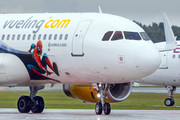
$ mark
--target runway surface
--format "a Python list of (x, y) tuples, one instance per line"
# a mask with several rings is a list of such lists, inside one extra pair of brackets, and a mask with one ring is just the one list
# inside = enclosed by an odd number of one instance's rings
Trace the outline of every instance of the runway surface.
[(27, 113), (29, 114), (21, 114), (16, 110), (18, 109), (11, 109), (3, 108), (5, 109), (0, 109), (0, 120), (123, 120), (141, 120), (139, 119), (146, 120), (176, 120), (180, 119), (180, 110), (112, 110), (111, 114), (109, 115), (95, 115), (95, 114), (94, 110), (80, 109), (45, 109), (43, 113), (39, 114)]

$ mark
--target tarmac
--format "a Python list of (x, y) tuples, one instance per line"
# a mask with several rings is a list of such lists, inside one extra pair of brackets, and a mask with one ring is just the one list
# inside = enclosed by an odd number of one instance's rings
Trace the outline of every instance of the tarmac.
[(1, 109), (0, 110), (0, 120), (179, 120), (180, 118), (180, 110), (112, 110), (111, 114), (109, 115), (103, 115), (105, 114), (100, 115), (96, 115), (94, 110), (84, 109), (45, 109), (43, 113), (39, 114), (35, 114), (31, 113), (26, 114), (19, 113), (17, 109), (5, 108)]
[[(94, 109), (48, 109), (44, 109), (43, 113), (39, 114), (35, 114), (31, 113), (25, 114), (19, 113), (18, 109), (6, 108), (0, 108), (0, 120), (122, 120), (120, 119), (127, 120), (141, 120), (139, 119), (146, 120), (176, 120), (180, 119), (180, 110), (111, 110), (111, 114), (109, 115), (103, 115), (105, 114), (100, 115), (96, 115)], [(134, 88), (133, 87), (132, 92), (136, 92), (155, 93), (167, 93), (167, 92), (166, 88), (152, 88), (146, 87), (148, 88)], [(1, 86), (0, 91), (29, 91), (29, 87), (18, 87), (10, 88), (6, 87), (2, 87)], [(58, 85), (50, 89), (50, 86), (46, 86), (45, 90), (50, 91), (48, 90), (53, 90), (62, 91), (62, 86)], [(176, 88), (176, 93), (180, 93), (180, 88)]]

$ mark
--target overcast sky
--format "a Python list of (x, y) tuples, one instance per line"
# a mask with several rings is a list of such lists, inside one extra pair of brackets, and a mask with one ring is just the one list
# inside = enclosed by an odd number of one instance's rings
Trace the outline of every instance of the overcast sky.
[(151, 24), (153, 22), (158, 22), (162, 21), (162, 11), (166, 12), (169, 18), (170, 24), (180, 26), (180, 0), (0, 0), (0, 13), (42, 13), (47, 12), (52, 13), (52, 12), (56, 13), (67, 12), (98, 12), (98, 7), (100, 4), (102, 11), (102, 12), (107, 13), (113, 14), (125, 17), (131, 20), (135, 20), (147, 25)]

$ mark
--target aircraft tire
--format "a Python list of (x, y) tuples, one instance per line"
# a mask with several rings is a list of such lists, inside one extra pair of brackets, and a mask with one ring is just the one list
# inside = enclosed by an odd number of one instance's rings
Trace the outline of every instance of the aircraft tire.
[(31, 98), (29, 96), (23, 95), (18, 99), (17, 105), (18, 111), (21, 113), (29, 113), (31, 109)]
[(95, 106), (95, 111), (97, 115), (101, 115), (102, 113), (102, 104), (99, 102), (97, 102)]
[(110, 104), (111, 103), (105, 102), (104, 107), (104, 113), (105, 115), (109, 115), (111, 111), (111, 107)]
[(31, 112), (34, 113), (42, 113), (44, 109), (44, 101), (42, 97), (40, 96), (36, 96), (32, 99), (34, 99), (33, 105), (34, 104), (32, 108), (31, 107)]
[(174, 99), (170, 98), (166, 98), (168, 99), (165, 99), (164, 104), (167, 106), (173, 106), (175, 102)]

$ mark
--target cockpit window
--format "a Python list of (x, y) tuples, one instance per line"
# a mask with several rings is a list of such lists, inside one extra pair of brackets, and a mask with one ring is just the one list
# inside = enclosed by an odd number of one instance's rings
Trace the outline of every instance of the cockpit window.
[(114, 31), (110, 31), (106, 32), (102, 39), (102, 41), (108, 41), (110, 38), (113, 32)]
[(111, 40), (111, 41), (120, 40), (118, 39), (123, 39), (123, 36), (121, 31), (116, 31), (113, 36)]
[(147, 32), (140, 32), (140, 34), (144, 40), (150, 40), (149, 36), (145, 33)]
[(139, 32), (132, 32), (124, 31), (124, 34), (126, 39), (135, 40), (141, 40), (141, 38), (139, 34), (137, 33)]

